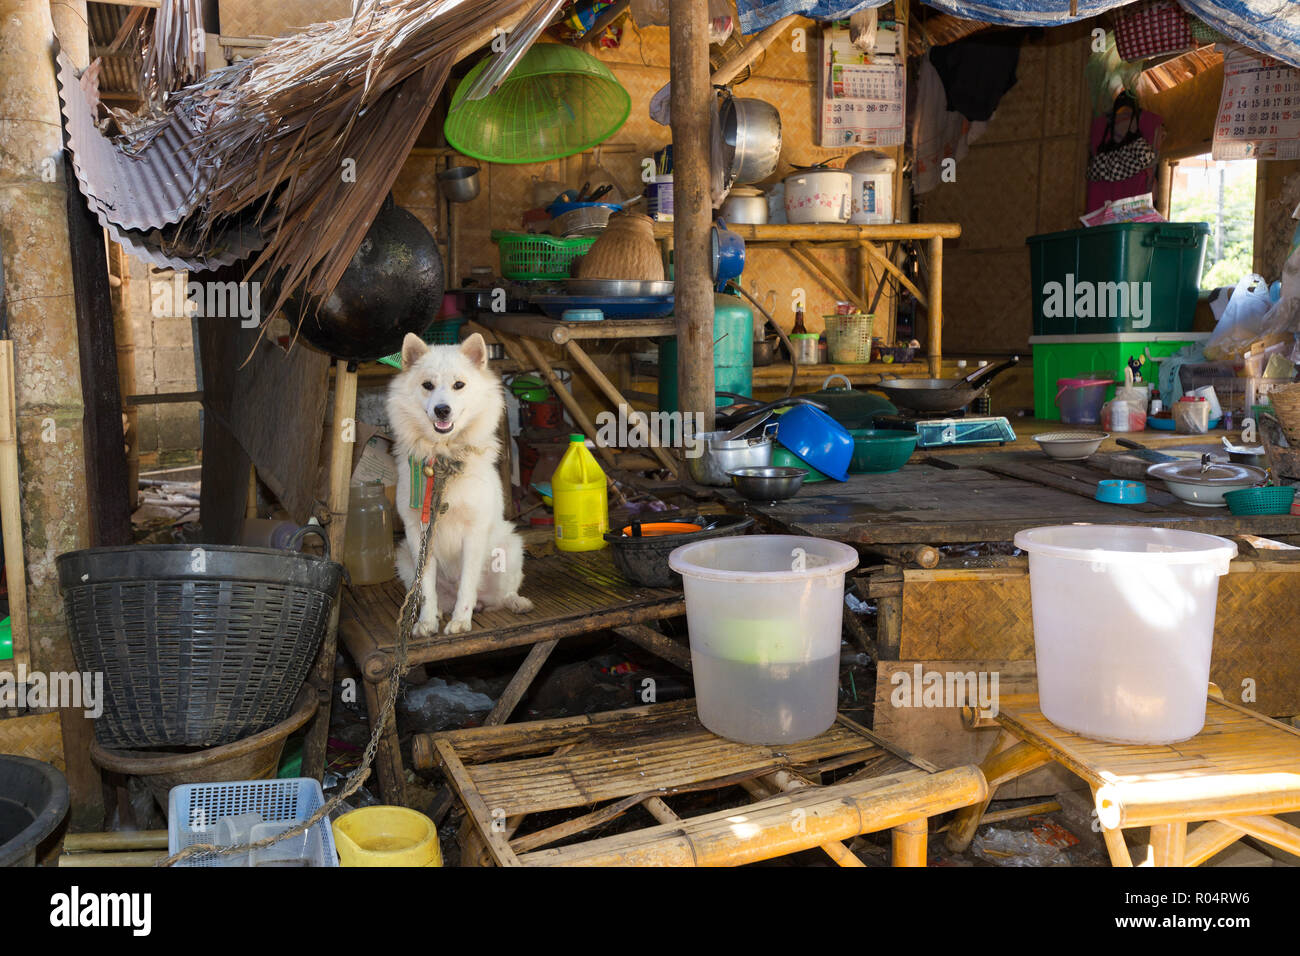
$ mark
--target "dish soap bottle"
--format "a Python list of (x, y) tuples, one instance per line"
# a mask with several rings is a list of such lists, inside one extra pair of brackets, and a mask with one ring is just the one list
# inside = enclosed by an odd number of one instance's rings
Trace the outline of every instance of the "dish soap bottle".
[(571, 433), (569, 446), (551, 478), (555, 525), (556, 549), (566, 552), (595, 551), (607, 546), (603, 536), (609, 529), (606, 476), (585, 444), (585, 436)]

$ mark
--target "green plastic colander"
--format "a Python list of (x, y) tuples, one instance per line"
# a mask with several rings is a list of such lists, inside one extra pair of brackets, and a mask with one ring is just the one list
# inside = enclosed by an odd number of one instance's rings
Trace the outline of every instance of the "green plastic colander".
[(444, 129), (448, 142), (462, 154), (488, 162), (518, 164), (541, 162), (573, 155), (605, 141), (621, 127), (631, 111), (630, 97), (607, 66), (597, 59), (572, 47), (556, 43), (537, 43), (524, 55), (497, 92), (477, 101), (465, 101), (465, 95), (491, 58), (485, 59), (467, 73), (454, 94)]

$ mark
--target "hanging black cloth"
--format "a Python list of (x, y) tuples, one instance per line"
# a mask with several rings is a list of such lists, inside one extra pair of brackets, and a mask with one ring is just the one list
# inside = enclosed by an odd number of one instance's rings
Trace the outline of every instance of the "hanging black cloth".
[(1004, 94), (1016, 83), (1020, 45), (1025, 33), (1017, 30), (987, 30), (956, 42), (932, 48), (929, 53), (932, 62), (941, 79), (947, 95), (947, 108), (960, 114), (972, 121), (986, 121), (992, 116)]

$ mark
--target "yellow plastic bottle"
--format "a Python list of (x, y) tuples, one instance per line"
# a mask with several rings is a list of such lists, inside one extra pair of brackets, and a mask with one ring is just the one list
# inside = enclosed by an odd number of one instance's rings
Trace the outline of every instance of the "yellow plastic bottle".
[(604, 536), (609, 526), (606, 476), (585, 444), (585, 436), (572, 433), (568, 448), (554, 472), (551, 479), (554, 513), (556, 546), (560, 551), (571, 552), (593, 551), (606, 547)]

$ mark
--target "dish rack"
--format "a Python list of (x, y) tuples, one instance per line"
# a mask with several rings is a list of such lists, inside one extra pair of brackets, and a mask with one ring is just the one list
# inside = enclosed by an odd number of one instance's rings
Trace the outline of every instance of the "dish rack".
[[(266, 823), (305, 821), (323, 805), (324, 799), (319, 782), (311, 778), (286, 778), (288, 779), (188, 784), (173, 788), (168, 799), (168, 853), (174, 854), (191, 845), (214, 842), (218, 821), (225, 817), (257, 812)], [(301, 852), (299, 865), (311, 867), (338, 867), (338, 862), (330, 822), (327, 816), (307, 831), (305, 848)], [(220, 867), (232, 865), (219, 855), (204, 852), (176, 864), (187, 867)]]

